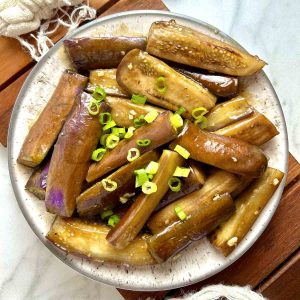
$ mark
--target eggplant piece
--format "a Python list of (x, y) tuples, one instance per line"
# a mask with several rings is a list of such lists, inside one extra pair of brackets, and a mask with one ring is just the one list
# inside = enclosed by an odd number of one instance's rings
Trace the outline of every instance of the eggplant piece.
[(188, 121), (187, 121), (181, 133), (179, 134), (177, 139), (173, 141), (169, 147), (170, 149), (174, 149), (176, 145), (180, 145), (190, 152), (190, 158), (194, 159), (201, 162), (226, 170), (226, 171), (250, 177), (258, 177), (262, 175), (266, 168), (268, 162), (266, 156), (260, 148), (238, 139), (223, 136), (201, 130), (198, 126)]
[(186, 215), (190, 215), (197, 210), (200, 205), (205, 202), (209, 203), (215, 201), (219, 199), (220, 195), (227, 193), (231, 193), (239, 187), (241, 183), (241, 179), (235, 175), (231, 173), (222, 170), (218, 170), (213, 172), (213, 174), (208, 177), (203, 186), (200, 190), (194, 192), (172, 203), (165, 207), (150, 218), (147, 224), (149, 228), (153, 234), (157, 234), (165, 229), (169, 226), (178, 221), (178, 217), (175, 212), (175, 208), (178, 206), (184, 211)]
[(227, 257), (241, 241), (249, 231), (254, 223), (269, 200), (273, 195), (277, 189), (284, 175), (281, 171), (268, 167), (264, 174), (264, 175), (252, 183), (250, 187), (248, 188), (236, 199), (235, 204), (236, 209), (234, 214), (226, 221), (220, 225), (220, 226), (210, 238), (212, 244), (216, 247)]
[[(51, 160), (47, 181), (46, 197), (45, 202), (47, 211), (62, 216), (70, 217), (74, 213), (76, 202), (76, 197), (80, 194), (83, 182), (87, 173), (92, 153), (98, 143), (101, 133), (101, 127), (98, 116), (93, 116), (89, 114), (88, 107), (92, 96), (84, 92), (76, 98), (76, 105), (66, 122), (61, 132), (55, 145)], [(102, 107), (105, 103), (100, 104), (100, 111), (102, 111)]]
[(117, 206), (120, 201), (120, 197), (127, 193), (133, 193), (135, 190), (135, 178), (134, 171), (142, 168), (146, 167), (150, 161), (157, 161), (159, 158), (159, 153), (155, 150), (146, 153), (134, 161), (120, 168), (115, 172), (106, 178), (113, 181), (117, 182), (117, 189), (111, 192), (105, 190), (101, 181), (95, 184), (79, 196), (76, 201), (77, 205), (77, 211), (80, 216), (92, 217), (100, 214), (105, 210), (110, 210)]
[[(181, 107), (184, 107), (186, 111), (184, 114), (185, 117), (190, 117), (193, 109), (199, 107), (211, 108), (215, 105), (216, 97), (196, 82), (179, 73), (160, 60), (150, 55), (146, 52), (134, 49), (125, 56), (118, 67), (116, 76), (118, 84), (132, 94), (137, 94), (146, 96), (148, 101), (153, 104), (170, 110), (175, 111)], [(159, 77), (164, 85), (164, 87), (161, 91), (158, 83)]]
[(194, 70), (189, 70), (175, 67), (175, 70), (192, 79), (200, 83), (212, 93), (217, 96), (220, 97), (228, 98), (236, 96), (238, 92), (239, 83), (238, 78), (230, 76), (226, 76), (218, 74), (206, 74), (202, 72)]
[(110, 244), (119, 249), (125, 248), (136, 237), (147, 221), (149, 217), (169, 188), (168, 183), (169, 180), (172, 176), (177, 166), (182, 166), (184, 162), (184, 158), (177, 153), (169, 150), (164, 150), (160, 159), (159, 160), (159, 165), (157, 173), (154, 176), (152, 183), (156, 184), (157, 188), (156, 192), (149, 194), (140, 194), (120, 221), (109, 233), (106, 238)]
[(110, 106), (111, 110), (111, 114), (113, 119), (117, 125), (123, 127), (127, 127), (134, 126), (134, 119), (146, 114), (154, 110), (160, 113), (164, 111), (163, 109), (154, 106), (148, 105), (142, 105), (136, 104), (129, 100), (122, 98), (112, 97), (106, 96), (105, 102)]
[(138, 236), (129, 246), (122, 250), (116, 249), (106, 241), (106, 236), (110, 229), (108, 226), (85, 220), (73, 218), (63, 218), (57, 217), (46, 237), (50, 241), (56, 246), (62, 250), (76, 255), (83, 256), (94, 261), (107, 262), (115, 264), (140, 265), (150, 265), (155, 264), (155, 262), (147, 250), (147, 245), (146, 241), (149, 237), (149, 235), (145, 234)]
[(220, 129), (214, 132), (215, 133), (221, 135), (239, 139), (254, 145), (260, 146), (270, 140), (275, 136), (279, 134), (279, 133), (274, 124), (262, 114), (256, 111), (255, 110), (254, 114), (246, 118), (235, 123)]
[(89, 79), (89, 83), (86, 89), (89, 93), (94, 91), (96, 87), (100, 87), (104, 89), (108, 96), (109, 95), (119, 97), (129, 97), (130, 95), (124, 90), (119, 86), (116, 80), (116, 70), (118, 69), (96, 69), (98, 70), (94, 70), (90, 71)]
[(155, 211), (157, 211), (161, 209), (171, 203), (195, 191), (200, 189), (203, 185), (205, 181), (206, 177), (202, 168), (199, 163), (191, 161), (189, 161), (190, 171), (189, 176), (186, 178), (182, 178), (181, 180), (182, 182), (182, 186), (179, 192), (174, 192), (170, 190), (167, 192), (156, 208)]
[(254, 113), (254, 109), (248, 103), (245, 97), (239, 96), (228, 101), (221, 103), (217, 105), (206, 115), (207, 121), (207, 125), (206, 130), (211, 131), (215, 131), (226, 126), (236, 122), (249, 116)]
[(197, 208), (190, 214), (187, 217), (183, 222), (179, 220), (166, 228), (165, 230), (149, 238), (147, 242), (149, 251), (155, 260), (159, 263), (165, 261), (185, 248), (194, 241), (200, 239), (205, 235), (209, 233), (217, 227), (220, 223), (228, 218), (234, 211), (234, 204), (229, 194), (221, 195), (217, 201), (212, 201), (208, 203), (205, 201), (199, 203)]
[(126, 53), (133, 49), (138, 49), (145, 50), (146, 44), (146, 37), (134, 37), (118, 36), (116, 37), (99, 37), (91, 38), (87, 37), (64, 40), (64, 46), (74, 65), (79, 71), (87, 71), (102, 68), (116, 68)]
[[(164, 144), (176, 138), (177, 134), (177, 130), (173, 126), (170, 119), (172, 113), (168, 111), (162, 113), (151, 123), (141, 127), (136, 130), (133, 135), (130, 139), (124, 139), (118, 143), (116, 147), (104, 155), (101, 161), (94, 163), (90, 165), (86, 179), (89, 182), (93, 181), (111, 171), (127, 163), (127, 159), (128, 151), (133, 148), (137, 148), (141, 154), (145, 153), (159, 147)], [(150, 145), (146, 147), (138, 146), (136, 142), (141, 139), (150, 139), (151, 141)]]
[(164, 21), (154, 22), (151, 26), (148, 37), (148, 41), (146, 51), (151, 54), (161, 58), (183, 64), (205, 69), (210, 71), (222, 73), (235, 76), (246, 76), (251, 75), (260, 70), (267, 64), (256, 56), (251, 55), (240, 49), (230, 44), (226, 43), (184, 26), (177, 24), (174, 19), (170, 21)]
[(86, 86), (88, 79), (87, 77), (83, 76), (69, 70), (65, 70), (60, 79), (56, 88), (47, 104), (32, 127), (31, 127), (27, 136), (23, 144), (17, 160), (21, 164), (31, 167), (37, 167), (44, 159), (54, 143), (63, 125), (74, 105), (76, 97)]

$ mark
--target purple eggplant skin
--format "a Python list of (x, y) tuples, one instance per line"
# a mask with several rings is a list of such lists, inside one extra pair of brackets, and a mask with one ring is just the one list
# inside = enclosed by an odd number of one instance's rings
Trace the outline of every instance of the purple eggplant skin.
[(72, 39), (68, 39), (64, 40), (64, 45), (74, 65), (78, 71), (87, 71), (102, 68), (116, 68), (126, 53), (133, 49), (138, 49), (145, 50), (147, 38), (143, 37), (134, 37), (119, 36), (115, 37), (105, 37), (91, 38), (87, 37)]
[[(79, 195), (89, 166), (91, 155), (98, 143), (102, 131), (98, 116), (91, 116), (88, 111), (88, 106), (92, 96), (84, 92), (77, 96), (75, 107), (67, 120), (56, 142), (51, 160), (47, 182), (46, 197), (45, 202), (47, 211), (62, 216), (71, 217), (75, 209), (77, 196)], [(102, 104), (99, 110), (102, 111)]]
[(21, 164), (31, 167), (35, 167), (41, 163), (55, 142), (63, 126), (63, 125), (74, 105), (76, 97), (86, 86), (88, 78), (69, 70), (65, 70), (61, 77), (57, 86), (46, 106), (43, 110), (34, 124), (31, 128), (23, 144), (17, 160)]

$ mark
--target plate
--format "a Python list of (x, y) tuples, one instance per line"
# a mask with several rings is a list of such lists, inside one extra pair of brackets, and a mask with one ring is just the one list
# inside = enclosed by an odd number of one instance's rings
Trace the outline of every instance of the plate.
[[(194, 283), (205, 279), (223, 270), (244, 254), (251, 247), (267, 226), (279, 203), (284, 187), (285, 178), (270, 201), (264, 209), (251, 230), (231, 255), (226, 258), (211, 246), (206, 238), (196, 242), (182, 252), (176, 260), (171, 260), (160, 265), (152, 266), (135, 267), (92, 262), (87, 259), (64, 253), (44, 238), (53, 222), (54, 216), (46, 212), (43, 201), (39, 200), (25, 190), (24, 187), (30, 175), (32, 170), (16, 163), (17, 156), (30, 127), (46, 104), (56, 86), (63, 71), (71, 65), (60, 41), (46, 54), (34, 68), (23, 85), (14, 108), (9, 129), (9, 167), (11, 180), (17, 201), (27, 221), (35, 233), (51, 252), (68, 265), (79, 272), (95, 280), (121, 288), (136, 290), (146, 290), (150, 291), (176, 288)], [(135, 11), (111, 15), (91, 22), (81, 27), (67, 37), (122, 35), (137, 36), (146, 35), (152, 22), (160, 20), (166, 20), (175, 19), (178, 23), (188, 26), (218, 39), (240, 46), (233, 40), (214, 27), (193, 18), (168, 12), (154, 11)], [(280, 134), (263, 146), (269, 159), (269, 165), (287, 173), (287, 160), (288, 156), (287, 135), (285, 121), (279, 101), (273, 88), (265, 73), (261, 71), (253, 76), (241, 79), (241, 88), (251, 96), (252, 105), (259, 111), (265, 114), (276, 126)]]

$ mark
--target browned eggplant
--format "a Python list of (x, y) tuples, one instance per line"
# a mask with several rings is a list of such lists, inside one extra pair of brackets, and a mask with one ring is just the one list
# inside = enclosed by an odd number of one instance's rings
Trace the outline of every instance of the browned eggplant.
[(74, 104), (76, 96), (85, 88), (88, 78), (68, 70), (66, 70), (62, 75), (55, 90), (47, 104), (32, 127), (30, 129), (19, 154), (18, 162), (29, 167), (35, 167), (41, 163), (55, 142), (62, 127)]
[(62, 250), (81, 256), (83, 255), (89, 259), (97, 261), (119, 264), (136, 265), (151, 265), (156, 263), (147, 250), (147, 244), (146, 240), (150, 237), (146, 234), (138, 236), (129, 246), (122, 250), (117, 249), (110, 245), (106, 240), (106, 236), (110, 229), (109, 227), (103, 224), (99, 224), (94, 221), (90, 221), (73, 218), (61, 218), (57, 217), (46, 237), (49, 240)]
[(107, 179), (111, 180), (117, 183), (117, 189), (111, 192), (105, 190), (101, 181), (95, 184), (91, 187), (85, 191), (78, 197), (76, 202), (77, 206), (77, 211), (80, 216), (85, 216), (90, 217), (101, 214), (105, 210), (112, 209), (120, 203), (120, 197), (127, 193), (132, 193), (135, 191), (134, 184), (135, 178), (134, 171), (138, 169), (145, 168), (150, 161), (157, 161), (159, 158), (159, 153), (155, 150), (146, 153), (134, 161), (120, 168), (115, 172), (108, 176)]
[(234, 211), (234, 204), (229, 194), (221, 195), (217, 201), (212, 201), (208, 203), (205, 201), (199, 203), (198, 206), (191, 214), (187, 215), (184, 221), (179, 220), (166, 228), (165, 230), (153, 236), (148, 239), (148, 249), (151, 254), (158, 263), (165, 261), (185, 248), (194, 241), (200, 239), (205, 235), (209, 233), (217, 227), (220, 223), (228, 218)]
[(226, 171), (250, 177), (258, 177), (262, 175), (267, 166), (268, 161), (262, 150), (258, 147), (238, 139), (223, 136), (201, 130), (198, 126), (188, 121), (187, 121), (182, 131), (179, 135), (178, 138), (171, 143), (170, 149), (174, 149), (177, 144), (185, 148), (190, 154), (190, 158), (194, 159), (201, 162), (226, 170)]
[(102, 68), (116, 68), (126, 53), (133, 49), (138, 49), (145, 50), (146, 44), (146, 37), (134, 37), (118, 36), (116, 37), (99, 37), (91, 38), (87, 37), (64, 40), (64, 45), (75, 67), (80, 71), (87, 71)]
[(132, 94), (137, 94), (145, 96), (149, 102), (155, 105), (174, 111), (178, 110), (180, 107), (184, 107), (186, 111), (184, 115), (186, 117), (190, 117), (193, 109), (199, 107), (211, 108), (215, 105), (216, 97), (196, 82), (177, 72), (166, 64), (158, 59), (145, 52), (135, 49), (134, 49), (125, 56), (121, 62), (117, 70), (117, 81), (120, 86)]
[[(93, 181), (111, 171), (127, 163), (127, 156), (129, 151), (133, 148), (137, 148), (140, 152), (142, 154), (159, 147), (164, 144), (176, 138), (177, 134), (177, 130), (173, 126), (171, 120), (172, 113), (168, 111), (162, 113), (151, 123), (141, 127), (136, 130), (131, 138), (122, 140), (115, 148), (105, 154), (101, 161), (91, 164), (90, 168), (89, 168), (86, 180), (89, 182)], [(150, 145), (146, 147), (142, 147), (137, 145), (137, 140), (149, 139), (151, 141)]]
[[(74, 213), (76, 202), (76, 197), (80, 194), (83, 182), (87, 173), (92, 152), (97, 146), (101, 133), (101, 126), (99, 122), (98, 116), (90, 116), (88, 109), (89, 103), (92, 97), (83, 91), (76, 99), (76, 105), (67, 120), (61, 132), (55, 145), (51, 160), (47, 181), (46, 197), (45, 202), (47, 211), (54, 213), (60, 216), (65, 216), (70, 217)], [(105, 103), (101, 103), (100, 110), (102, 110), (102, 106)]]
[(107, 236), (107, 240), (114, 246), (119, 249), (125, 248), (136, 237), (147, 221), (149, 217), (169, 188), (168, 183), (169, 180), (172, 176), (177, 166), (182, 166), (184, 162), (184, 158), (177, 153), (169, 150), (164, 150), (161, 157), (158, 162), (159, 166), (157, 172), (154, 176), (152, 183), (156, 185), (157, 189), (154, 193), (148, 194), (140, 194), (120, 221), (109, 233)]
[(246, 118), (235, 123), (220, 129), (214, 132), (215, 133), (221, 135), (239, 139), (247, 142), (251, 144), (259, 146), (265, 143), (270, 140), (275, 136), (279, 134), (279, 133), (274, 124), (268, 119), (263, 115), (256, 111), (254, 114)]
[(181, 198), (165, 207), (150, 218), (147, 225), (153, 234), (156, 234), (162, 231), (169, 226), (178, 221), (178, 217), (175, 212), (175, 208), (179, 207), (183, 210), (186, 215), (191, 215), (201, 205), (205, 202), (209, 203), (218, 200), (220, 196), (225, 193), (230, 193), (237, 189), (240, 186), (241, 182), (240, 178), (233, 174), (222, 170), (218, 170), (213, 172), (213, 174), (208, 177), (201, 189)]
[(251, 75), (260, 70), (267, 64), (256, 56), (253, 56), (230, 44), (226, 43), (184, 26), (178, 24), (173, 20), (170, 21), (161, 21), (153, 23), (149, 31), (148, 40), (146, 51), (151, 54), (168, 60), (216, 72), (237, 76), (244, 76)]
[(134, 126), (134, 119), (146, 114), (154, 110), (160, 113), (164, 111), (163, 109), (154, 106), (148, 105), (141, 105), (133, 103), (131, 100), (123, 99), (125, 98), (111, 97), (107, 96), (105, 100), (109, 105), (111, 109), (110, 113), (111, 113), (113, 119), (117, 125), (123, 127), (127, 127)]

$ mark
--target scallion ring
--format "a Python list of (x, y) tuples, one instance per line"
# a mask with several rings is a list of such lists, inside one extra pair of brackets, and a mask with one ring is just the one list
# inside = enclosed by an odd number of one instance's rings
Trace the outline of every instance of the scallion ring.
[(194, 119), (198, 119), (205, 115), (208, 111), (205, 107), (198, 107), (192, 110), (192, 115)]
[(106, 139), (106, 147), (110, 149), (112, 149), (116, 147), (120, 140), (120, 139), (117, 135), (113, 134), (109, 134)]
[(152, 174), (153, 175), (157, 173), (159, 165), (157, 162), (152, 161), (147, 165), (146, 169), (145, 169), (148, 174)]
[(97, 148), (99, 149), (94, 150), (91, 157), (92, 160), (97, 161), (97, 162), (101, 160), (106, 152), (106, 149), (102, 148)]
[(175, 177), (171, 177), (168, 182), (169, 188), (174, 192), (179, 192), (181, 189), (181, 181), (180, 179)]
[(137, 139), (136, 144), (141, 147), (146, 147), (150, 145), (151, 144), (151, 140), (149, 139), (140, 139), (142, 140), (138, 140)]
[(142, 192), (145, 194), (151, 194), (156, 192), (157, 190), (157, 185), (155, 183), (148, 181), (146, 181), (142, 186)]
[(108, 225), (112, 227), (114, 227), (119, 223), (120, 219), (121, 218), (117, 215), (114, 215), (110, 216), (110, 217), (108, 221)]
[(134, 126), (137, 128), (138, 128), (146, 124), (146, 122), (144, 118), (144, 115), (140, 115), (137, 119), (136, 117), (133, 122), (134, 122)]
[(195, 124), (200, 126), (201, 129), (203, 129), (207, 128), (207, 118), (204, 116), (203, 116), (200, 118), (195, 120), (194, 122)]
[(144, 96), (133, 94), (131, 98), (131, 101), (136, 104), (142, 104), (142, 105), (146, 103), (147, 100), (148, 99)]
[(107, 124), (112, 121), (112, 117), (110, 113), (108, 112), (103, 112), (105, 113), (100, 113), (99, 118), (99, 120), (100, 124), (104, 125)]
[(93, 116), (99, 114), (100, 108), (98, 102), (93, 98), (91, 98), (91, 99), (88, 106), (88, 110), (89, 114)]
[(101, 181), (103, 186), (105, 190), (111, 192), (117, 189), (117, 186), (118, 188), (117, 182), (114, 181), (109, 179), (104, 179)]
[(103, 128), (103, 131), (105, 131), (112, 128), (116, 126), (116, 124), (114, 120), (112, 120), (106, 124)]
[(132, 137), (134, 132), (136, 129), (135, 127), (130, 126), (127, 130), (127, 131), (124, 136), (125, 139), (128, 139)]
[(106, 146), (106, 140), (109, 135), (110, 134), (103, 134), (105, 135), (101, 135), (100, 139), (100, 143), (102, 146)]
[(140, 156), (140, 153), (139, 149), (135, 148), (132, 148), (128, 150), (127, 159), (130, 163), (131, 162), (135, 160)]
[(106, 93), (104, 89), (100, 87), (96, 87), (92, 95), (97, 101), (99, 103), (105, 99), (106, 95)]
[(115, 127), (113, 128), (112, 129), (112, 134), (114, 134), (121, 138), (123, 138), (125, 135), (126, 131), (124, 127)]
[(163, 76), (161, 76), (157, 78), (156, 79), (155, 83), (157, 91), (162, 94), (164, 94), (167, 90), (168, 86), (167, 88), (167, 82), (165, 77)]

